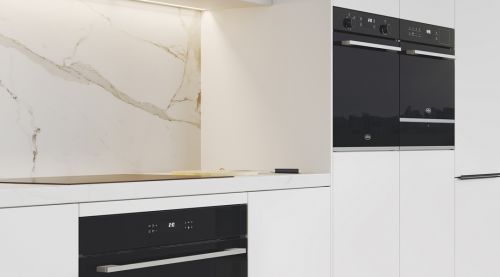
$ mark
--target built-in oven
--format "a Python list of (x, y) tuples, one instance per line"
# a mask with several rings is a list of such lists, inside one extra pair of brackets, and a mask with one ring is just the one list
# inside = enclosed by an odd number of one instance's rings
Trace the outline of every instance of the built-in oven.
[(82, 217), (79, 222), (80, 240), (79, 277), (87, 277), (107, 276), (115, 277), (247, 277), (247, 209), (246, 205), (222, 206), (198, 208), (88, 217)]
[(333, 7), (333, 23), (334, 29), (333, 40), (333, 151), (385, 150), (397, 150), (399, 145), (399, 73), (400, 69), (399, 54), (401, 50), (399, 43), (399, 19)]
[(454, 30), (447, 28), (409, 21), (400, 20), (400, 35), (402, 51), (400, 61), (400, 141), (401, 149), (426, 149), (430, 148), (441, 149), (451, 149), (454, 145), (455, 101), (455, 69)]

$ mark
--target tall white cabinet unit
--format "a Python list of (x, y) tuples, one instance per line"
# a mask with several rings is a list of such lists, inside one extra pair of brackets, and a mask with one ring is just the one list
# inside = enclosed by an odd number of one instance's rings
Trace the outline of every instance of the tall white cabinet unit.
[(334, 277), (399, 277), (399, 154), (396, 150), (389, 152), (347, 153), (337, 152), (333, 153), (333, 190), (334, 216), (333, 233), (334, 237), (333, 266)]
[(377, 14), (398, 18), (399, 14), (400, 0), (376, 0), (378, 1), (370, 0), (333, 0), (333, 5), (339, 7), (356, 10)]
[[(451, 28), (455, 28), (455, 0), (400, 0), (400, 18), (407, 20), (414, 21)], [(476, 1), (468, 1), (472, 3)]]
[(11, 277), (78, 277), (78, 205), (61, 205), (52, 206), (0, 209), (0, 276)]
[(454, 151), (400, 151), (400, 277), (453, 277), (453, 244), (454, 212)]
[[(498, 33), (497, 26), (497, 14), (500, 9), (500, 2), (493, 0), (456, 0), (457, 25), (456, 36), (456, 91), (457, 127), (456, 134), (457, 156), (457, 175), (500, 173), (500, 148), (499, 144), (500, 130), (500, 117), (496, 114), (500, 102), (498, 65), (500, 64), (500, 56), (498, 52), (500, 41), (494, 34)], [(479, 19), (482, 27), (478, 28), (470, 24), (471, 19)]]
[[(493, 35), (497, 33), (497, 14), (500, 9), (500, 2), (492, 0), (478, 0), (474, 1), (456, 0), (456, 22), (457, 60), (456, 64), (457, 118), (457, 163), (456, 176), (500, 173), (500, 147), (497, 140), (500, 135), (500, 119), (496, 114), (500, 101), (498, 72), (500, 40)], [(456, 277), (487, 277), (500, 276), (500, 204), (500, 178), (489, 179), (456, 180)], [(482, 27), (476, 28), (470, 24), (470, 19), (479, 19)]]
[(283, 191), (257, 192), (249, 193), (248, 200), (248, 213), (249, 277), (265, 277), (276, 276), (299, 277), (330, 277), (331, 250), (330, 245), (331, 239), (330, 188), (319, 188), (315, 189), (303, 189)]

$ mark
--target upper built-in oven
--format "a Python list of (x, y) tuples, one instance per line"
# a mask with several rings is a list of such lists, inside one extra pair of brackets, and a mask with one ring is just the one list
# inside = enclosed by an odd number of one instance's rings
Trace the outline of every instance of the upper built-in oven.
[(401, 149), (426, 149), (430, 148), (443, 149), (450, 149), (454, 147), (455, 99), (455, 69), (454, 30), (447, 28), (409, 21), (400, 20), (400, 35), (402, 51), (400, 62), (400, 125), (401, 135), (400, 139)]
[(115, 277), (247, 277), (247, 205), (231, 205), (225, 206), (209, 207), (110, 215), (83, 217), (79, 221), (80, 242), (79, 277), (86, 277), (110, 276)]
[(333, 145), (334, 151), (381, 150), (397, 150), (399, 143), (399, 53), (401, 49), (398, 42), (399, 34), (399, 19), (340, 8), (334, 7), (333, 12), (334, 39), (333, 54)]

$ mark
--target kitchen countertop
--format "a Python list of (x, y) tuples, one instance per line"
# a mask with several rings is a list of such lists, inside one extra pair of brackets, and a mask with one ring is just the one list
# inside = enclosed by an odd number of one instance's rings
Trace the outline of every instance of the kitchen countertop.
[(246, 176), (239, 176), (231, 178), (223, 178), (161, 181), (133, 182), (80, 185), (65, 186), (55, 185), (0, 184), (0, 208), (6, 208), (32, 206), (111, 201), (155, 198), (196, 195), (217, 194), (273, 190), (325, 187), (330, 186), (330, 174), (292, 174), (288, 175), (276, 174), (268, 175)]

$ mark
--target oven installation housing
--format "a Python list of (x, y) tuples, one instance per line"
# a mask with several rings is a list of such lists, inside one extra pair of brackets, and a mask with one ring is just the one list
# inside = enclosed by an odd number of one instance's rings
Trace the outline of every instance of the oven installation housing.
[(448, 28), (334, 7), (333, 12), (334, 39), (333, 54), (333, 151), (433, 150), (454, 149), (455, 109), (455, 67), (454, 30)]

